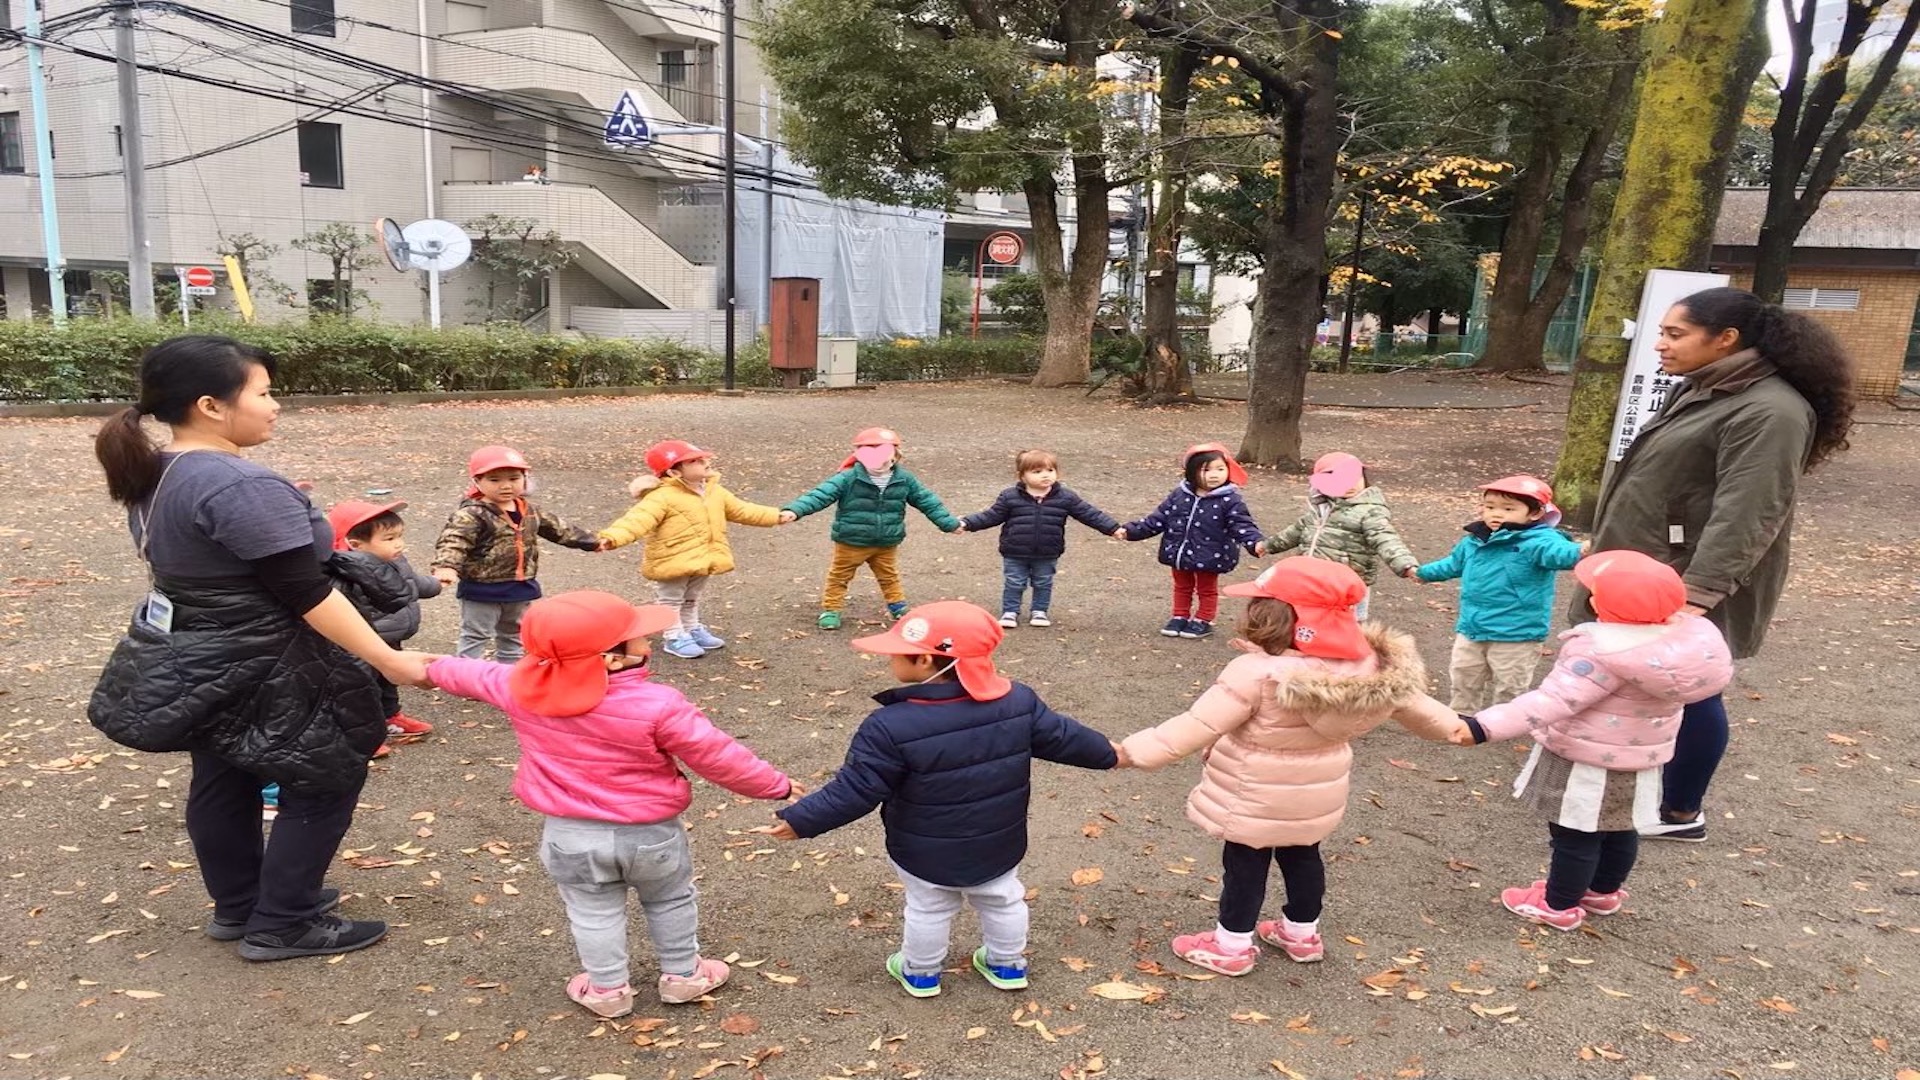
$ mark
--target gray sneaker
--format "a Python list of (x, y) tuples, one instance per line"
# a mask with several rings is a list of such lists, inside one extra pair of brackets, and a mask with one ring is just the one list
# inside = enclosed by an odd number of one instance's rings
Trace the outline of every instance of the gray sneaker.
[(259, 932), (246, 934), (237, 950), (242, 958), (259, 962), (346, 953), (369, 947), (382, 939), (388, 931), (387, 923), (380, 921), (354, 921), (331, 915), (323, 915), (306, 924), (275, 932)]
[[(203, 927), (203, 931), (207, 937), (217, 941), (236, 941), (246, 936), (245, 926), (247, 920), (230, 921), (212, 917)], [(319, 890), (319, 898), (321, 902), (320, 914), (325, 914), (335, 910), (340, 902), (340, 890), (331, 887)]]

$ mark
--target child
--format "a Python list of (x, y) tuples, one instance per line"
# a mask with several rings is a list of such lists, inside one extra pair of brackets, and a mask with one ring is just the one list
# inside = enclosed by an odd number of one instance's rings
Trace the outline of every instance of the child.
[(1183, 456), (1184, 479), (1151, 514), (1114, 532), (1117, 538), (1138, 541), (1162, 534), (1157, 560), (1171, 569), (1174, 589), (1171, 618), (1160, 631), (1162, 636), (1195, 639), (1209, 637), (1218, 606), (1218, 578), (1238, 566), (1236, 543), (1258, 557), (1262, 538), (1239, 490), (1247, 475), (1220, 442), (1191, 445)]
[(1316, 459), (1310, 481), (1309, 509), (1294, 524), (1267, 540), (1265, 550), (1272, 555), (1303, 548), (1304, 555), (1343, 563), (1357, 572), (1370, 591), (1356, 609), (1356, 618), (1365, 622), (1370, 612), (1370, 592), (1380, 561), (1386, 561), (1394, 574), (1409, 575), (1419, 562), (1395, 530), (1384, 494), (1367, 477), (1363, 463), (1352, 454), (1333, 452)]
[[(419, 600), (439, 596), (443, 586), (437, 578), (417, 573), (405, 558), (405, 524), (399, 513), (407, 505), (403, 500), (380, 503), (346, 499), (329, 510), (327, 517), (334, 533), (334, 551), (328, 567), (376, 632), (396, 650), (421, 629)], [(432, 732), (432, 725), (401, 712), (398, 687), (383, 677), (377, 676), (389, 741), (412, 742)], [(384, 742), (373, 757), (386, 757), (390, 748)], [(383, 593), (389, 598), (384, 603), (374, 599)]]
[(727, 644), (704, 625), (698, 605), (709, 576), (731, 572), (735, 566), (726, 530), (728, 521), (767, 528), (780, 523), (777, 508), (744, 502), (720, 484), (712, 453), (680, 440), (665, 440), (647, 449), (645, 462), (656, 481), (626, 514), (598, 534), (605, 550), (647, 539), (641, 574), (654, 583), (655, 601), (679, 611), (679, 621), (664, 634), (664, 650), (674, 657), (693, 659)]
[(1565, 931), (1578, 930), (1589, 916), (1619, 912), (1628, 893), (1622, 887), (1636, 860), (1639, 829), (1659, 820), (1662, 765), (1673, 757), (1683, 706), (1718, 694), (1732, 679), (1732, 656), (1718, 629), (1705, 618), (1684, 613), (1688, 593), (1677, 571), (1642, 553), (1610, 549), (1582, 559), (1574, 568), (1578, 581), (1592, 592), (1597, 621), (1580, 624), (1559, 636), (1564, 643), (1542, 687), (1480, 712), (1453, 741), (1465, 745), (1526, 735), (1534, 739), (1533, 751), (1515, 784), (1515, 795), (1547, 818), (1553, 854), (1547, 879), (1501, 892), (1503, 906), (1527, 920)]
[[(1283, 559), (1252, 582), (1228, 587), (1227, 594), (1252, 597), (1239, 628), (1253, 650), (1233, 660), (1187, 712), (1122, 740), (1121, 760), (1132, 767), (1155, 769), (1198, 751), (1206, 751), (1202, 779), (1188, 799), (1187, 817), (1224, 845), (1218, 923), (1215, 930), (1173, 938), (1174, 954), (1198, 967), (1234, 977), (1251, 972), (1259, 956), (1254, 934), (1299, 963), (1319, 962), (1325, 953), (1318, 926), (1326, 878), (1319, 845), (1339, 824), (1346, 808), (1352, 752), (1348, 742), (1390, 718), (1425, 738), (1447, 742), (1465, 725), (1424, 692), (1425, 671), (1412, 637), (1375, 625), (1361, 628), (1352, 609), (1366, 593), (1362, 579), (1344, 564), (1300, 556)], [(1258, 922), (1271, 862), (1279, 865), (1287, 893), (1283, 920)]]
[(530, 466), (521, 452), (506, 446), (484, 446), (471, 453), (467, 469), (474, 484), (441, 531), (433, 559), (434, 576), (445, 585), (456, 585), (461, 605), (461, 623), (457, 651), (461, 657), (481, 658), (491, 643), (498, 663), (515, 663), (523, 654), (519, 626), (528, 604), (542, 595), (537, 579), (540, 538), (587, 552), (606, 549), (599, 538), (524, 499)]
[(802, 788), (715, 726), (681, 692), (650, 681), (648, 635), (678, 624), (678, 611), (664, 606), (636, 607), (606, 592), (576, 591), (533, 602), (523, 620), (528, 655), (511, 667), (472, 659), (438, 658), (427, 669), (432, 684), (451, 693), (495, 705), (507, 714), (523, 754), (512, 787), (518, 800), (546, 817), (539, 856), (562, 894), (583, 970), (567, 982), (568, 997), (603, 1019), (630, 1015), (636, 997), (629, 983), (626, 907), (628, 890), (637, 893), (662, 971), (657, 984), (659, 999), (668, 1005), (693, 1002), (725, 983), (731, 973), (725, 962), (700, 956), (691, 852), (680, 814), (691, 804), (691, 788), (681, 763), (716, 785), (750, 798), (781, 799), (802, 794)]
[(848, 587), (859, 566), (868, 565), (882, 591), (890, 618), (897, 620), (908, 609), (897, 561), (898, 548), (906, 536), (905, 509), (911, 504), (943, 532), (955, 532), (962, 527), (935, 494), (899, 465), (901, 438), (894, 430), (876, 427), (862, 430), (854, 439), (854, 452), (841, 464), (841, 471), (782, 508), (780, 523), (785, 524), (834, 505), (835, 513), (831, 531), (833, 557), (826, 578), (817, 625), (821, 630), (839, 630)]
[(1470, 714), (1492, 703), (1510, 700), (1529, 690), (1551, 620), (1556, 572), (1574, 568), (1584, 549), (1556, 528), (1561, 515), (1552, 503), (1553, 491), (1546, 482), (1528, 475), (1514, 475), (1480, 486), (1480, 517), (1464, 527), (1467, 533), (1446, 558), (1419, 566), (1411, 576), (1425, 583), (1461, 578), (1459, 612), (1451, 658), (1452, 710)]
[(1117, 534), (1119, 522), (1058, 482), (1058, 459), (1052, 452), (1036, 449), (1019, 452), (1015, 461), (1018, 483), (1003, 490), (989, 509), (962, 519), (964, 530), (970, 533), (1000, 526), (999, 551), (1003, 559), (1004, 583), (999, 625), (1005, 628), (1017, 627), (1022, 598), (1030, 583), (1033, 597), (1029, 620), (1031, 626), (1049, 627), (1053, 578), (1066, 544), (1066, 521), (1071, 518), (1106, 535)]
[(845, 763), (830, 784), (776, 814), (782, 822), (759, 830), (782, 840), (809, 838), (853, 822), (880, 805), (888, 853), (905, 888), (902, 950), (889, 956), (885, 969), (914, 998), (937, 996), (952, 921), (964, 905), (972, 904), (979, 916), (984, 944), (972, 953), (972, 967), (1002, 991), (1027, 988), (1028, 905), (1016, 871), (1025, 853), (1033, 758), (1093, 769), (1111, 769), (1118, 763), (1114, 745), (1106, 737), (1048, 708), (1030, 688), (997, 674), (991, 656), (1004, 635), (990, 612), (962, 601), (941, 601), (914, 608), (885, 633), (853, 640), (853, 648), (890, 657), (892, 675), (905, 685), (874, 696), (882, 707), (865, 718), (853, 737)]

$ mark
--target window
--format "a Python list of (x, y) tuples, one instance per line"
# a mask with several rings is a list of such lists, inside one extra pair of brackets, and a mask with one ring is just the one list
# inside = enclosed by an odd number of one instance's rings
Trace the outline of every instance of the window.
[(680, 49), (663, 50), (659, 52), (660, 86), (663, 98), (687, 120), (699, 123), (712, 122), (714, 101), (712, 50), (710, 46), (701, 46), (698, 50)]
[(343, 188), (345, 184), (340, 125), (331, 123), (303, 122), (298, 125), (299, 169), (303, 186), (327, 188)]
[(20, 123), (21, 113), (15, 112), (0, 113), (0, 174), (21, 174), (25, 172), (25, 162)]
[(291, 27), (292, 33), (331, 37), (336, 36), (335, 0), (291, 0)]
[(1782, 306), (1789, 309), (1826, 311), (1858, 311), (1861, 292), (1855, 288), (1803, 287), (1791, 287), (1784, 290)]

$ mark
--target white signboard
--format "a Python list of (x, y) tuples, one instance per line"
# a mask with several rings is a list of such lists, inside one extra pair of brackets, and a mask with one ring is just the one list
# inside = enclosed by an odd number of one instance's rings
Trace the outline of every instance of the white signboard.
[(1654, 347), (1659, 337), (1659, 322), (1674, 303), (1698, 291), (1729, 285), (1730, 277), (1724, 274), (1655, 269), (1648, 272), (1635, 324), (1631, 331), (1631, 343), (1615, 416), (1608, 460), (1617, 463), (1640, 431), (1660, 409), (1680, 378), (1662, 373)]

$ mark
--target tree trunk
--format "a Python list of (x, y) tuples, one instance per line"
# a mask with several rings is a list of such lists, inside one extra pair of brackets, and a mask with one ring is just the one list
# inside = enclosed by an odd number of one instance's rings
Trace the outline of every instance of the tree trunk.
[(1604, 246), (1593, 306), (1583, 337), (1561, 455), (1553, 481), (1558, 504), (1575, 524), (1589, 523), (1609, 453), (1612, 424), (1629, 343), (1618, 336), (1622, 320), (1635, 318), (1646, 272), (1654, 268), (1699, 269), (1706, 265), (1733, 144), (1750, 89), (1768, 54), (1764, 6), (1757, 0), (1669, 0), (1662, 18), (1653, 25), (1637, 114), (1627, 150), (1623, 178)]
[(1163, 60), (1160, 107), (1161, 171), (1158, 197), (1149, 231), (1143, 322), (1147, 396), (1156, 402), (1194, 397), (1191, 369), (1184, 355), (1178, 307), (1179, 274), (1178, 253), (1186, 215), (1189, 178), (1190, 143), (1186, 141), (1186, 112), (1192, 79), (1201, 62), (1201, 53), (1190, 46), (1178, 45)]

